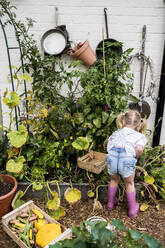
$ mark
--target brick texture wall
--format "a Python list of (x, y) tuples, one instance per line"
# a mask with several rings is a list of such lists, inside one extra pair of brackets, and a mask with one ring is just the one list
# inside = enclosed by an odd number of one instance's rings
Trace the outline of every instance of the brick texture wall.
[[(143, 25), (146, 25), (147, 29), (147, 34), (145, 44), (145, 55), (150, 57), (156, 86), (154, 93), (157, 97), (160, 76), (164, 44), (165, 32), (165, 4), (163, 0), (112, 0), (90, 0), (35, 0), (13, 0), (10, 2), (17, 7), (17, 18), (23, 21), (28, 17), (30, 17), (36, 21), (35, 25), (31, 31), (40, 46), (40, 41), (44, 32), (55, 27), (55, 7), (58, 7), (58, 25), (65, 24), (71, 40), (73, 44), (88, 39), (94, 51), (102, 37), (102, 27), (105, 31), (104, 14), (103, 8), (108, 8), (108, 19), (109, 33), (110, 37), (120, 41), (124, 43), (124, 49), (130, 48), (134, 48), (133, 54), (134, 54), (140, 51), (141, 43), (141, 34)], [(0, 81), (1, 97), (6, 87), (10, 88), (11, 86), (7, 81), (6, 77), (9, 72), (7, 56), (2, 30), (0, 30)], [(134, 89), (133, 93), (138, 96), (139, 91), (140, 73), (140, 61), (134, 60), (131, 67), (135, 77), (134, 84)], [(146, 98), (147, 102), (151, 105), (151, 114), (148, 120), (148, 128), (152, 130), (154, 125), (156, 105), (151, 98)], [(17, 45), (12, 27), (7, 27), (6, 30), (9, 42), (12, 46)], [(12, 51), (12, 65), (19, 65), (19, 55), (18, 51)], [(151, 79), (150, 78), (150, 74), (148, 71), (146, 83), (146, 89), (149, 87)], [(162, 132), (161, 137), (161, 144), (165, 144), (165, 133)], [(164, 117), (162, 130), (165, 128), (165, 114)], [(7, 111), (3, 105), (3, 112)], [(4, 121), (5, 123), (7, 120), (7, 116)]]

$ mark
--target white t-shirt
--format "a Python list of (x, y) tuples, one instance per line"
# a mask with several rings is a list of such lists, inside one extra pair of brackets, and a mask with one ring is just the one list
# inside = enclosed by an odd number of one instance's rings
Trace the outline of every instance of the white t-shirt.
[(109, 137), (107, 147), (107, 152), (110, 153), (110, 151), (112, 148), (113, 147), (121, 148), (125, 148), (126, 152), (129, 155), (127, 156), (132, 156), (136, 157), (135, 147), (138, 145), (145, 146), (147, 142), (145, 135), (139, 132), (127, 127), (125, 127), (116, 131)]

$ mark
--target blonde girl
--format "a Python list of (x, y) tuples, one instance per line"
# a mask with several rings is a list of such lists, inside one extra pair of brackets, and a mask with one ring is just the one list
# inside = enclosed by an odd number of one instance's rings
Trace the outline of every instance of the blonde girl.
[(137, 216), (139, 209), (139, 205), (136, 201), (136, 191), (134, 185), (134, 178), (136, 166), (137, 158), (142, 155), (144, 147), (147, 141), (144, 133), (146, 129), (146, 120), (142, 119), (140, 113), (135, 110), (128, 110), (125, 114), (121, 114), (117, 117), (116, 122), (117, 126), (119, 129), (112, 134), (108, 139), (107, 150), (108, 153), (106, 157), (107, 162), (108, 166), (108, 172), (111, 176), (111, 180), (108, 186), (108, 202), (107, 207), (108, 211), (113, 209), (114, 205), (118, 203), (116, 196), (117, 189), (120, 178), (121, 175), (125, 183), (126, 190), (126, 194), (128, 205), (129, 213), (129, 217), (134, 218)]

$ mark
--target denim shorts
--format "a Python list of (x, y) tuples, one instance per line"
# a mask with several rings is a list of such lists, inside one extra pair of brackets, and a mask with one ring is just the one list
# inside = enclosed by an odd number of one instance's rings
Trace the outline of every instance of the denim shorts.
[(128, 156), (125, 150), (125, 148), (117, 148), (113, 147), (110, 151), (110, 153), (106, 155), (106, 159), (107, 163), (108, 172), (110, 175), (114, 175), (119, 174), (124, 178), (126, 178), (134, 174), (135, 172), (137, 159), (132, 156)]

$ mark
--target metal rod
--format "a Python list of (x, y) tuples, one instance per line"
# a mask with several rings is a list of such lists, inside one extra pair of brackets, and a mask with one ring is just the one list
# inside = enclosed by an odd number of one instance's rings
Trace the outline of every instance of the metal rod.
[(142, 41), (141, 56), (141, 60), (140, 75), (140, 88), (139, 97), (143, 98), (142, 91), (143, 84), (144, 70), (145, 61), (144, 57), (145, 53), (145, 46), (146, 30), (146, 25), (144, 25), (142, 31)]
[[(15, 32), (15, 34), (17, 37), (17, 41), (19, 45), (20, 54), (21, 64), (22, 72), (24, 73), (25, 71), (24, 70), (23, 55), (20, 41), (19, 36), (17, 36), (17, 31), (16, 27), (11, 14), (7, 11), (7, 13), (13, 25)], [(25, 96), (27, 99), (27, 91), (26, 82), (27, 81), (23, 80), (24, 84)], [(28, 102), (27, 100), (25, 101), (26, 107), (26, 113), (28, 113)], [(28, 114), (26, 115), (27, 117), (28, 120)]]
[(19, 47), (8, 47), (8, 49), (19, 49)]
[[(9, 51), (8, 46), (9, 48), (8, 43), (8, 42), (6, 34), (3, 23), (2, 22), (0, 18), (0, 22), (4, 36), (7, 50), (7, 54), (9, 63), (10, 76), (12, 84), (12, 90), (15, 91), (13, 76), (12, 69), (11, 60)], [(15, 112), (16, 126), (16, 127), (18, 131), (18, 118), (17, 111), (16, 107), (14, 108)]]
[(107, 12), (107, 8), (104, 8), (104, 14), (105, 20), (106, 34), (108, 40), (109, 37), (108, 24)]
[(164, 110), (165, 98), (165, 44), (164, 47), (164, 53), (162, 63), (161, 75), (159, 88), (158, 99), (159, 99), (158, 102), (156, 111), (155, 122), (155, 131), (153, 135), (153, 146), (158, 146), (160, 142), (161, 133), (164, 131), (162, 127), (162, 121), (164, 120), (160, 119), (163, 117)]

